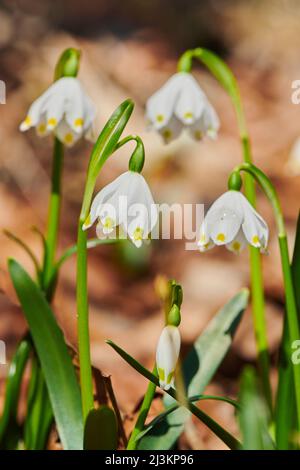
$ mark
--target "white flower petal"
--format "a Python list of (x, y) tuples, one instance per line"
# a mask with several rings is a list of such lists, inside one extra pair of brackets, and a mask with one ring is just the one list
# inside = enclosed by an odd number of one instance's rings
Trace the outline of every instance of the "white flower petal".
[(167, 390), (174, 385), (174, 376), (175, 370), (179, 355), (180, 349), (180, 345), (181, 341), (179, 329), (174, 326), (168, 325), (163, 329), (158, 342), (156, 354), (156, 363), (159, 376), (160, 385), (163, 389)]
[(128, 194), (128, 211), (126, 219), (123, 219), (122, 224), (123, 228), (128, 234), (132, 241), (137, 241), (140, 246), (139, 240), (147, 239), (149, 234), (156, 225), (158, 217), (158, 212), (149, 187), (142, 175), (136, 172), (130, 172), (130, 182)]
[(191, 125), (200, 118), (204, 110), (206, 102), (205, 94), (204, 93), (193, 76), (189, 73), (184, 73), (179, 95), (175, 107), (175, 115), (183, 124), (187, 125)]
[(167, 125), (173, 113), (175, 105), (176, 99), (180, 90), (181, 85), (184, 78), (181, 73), (179, 73), (174, 75), (155, 93), (148, 99), (146, 106), (146, 115), (149, 121), (151, 122), (155, 129), (159, 130)]
[(87, 229), (92, 226), (98, 217), (101, 210), (101, 206), (106, 203), (109, 202), (113, 195), (117, 193), (118, 189), (123, 186), (124, 183), (127, 184), (129, 171), (121, 175), (109, 184), (107, 185), (100, 191), (97, 194), (94, 198), (91, 206), (88, 221), (84, 224), (83, 229)]
[(71, 147), (79, 140), (80, 136), (74, 132), (64, 120), (63, 119), (58, 125), (55, 130), (55, 134), (58, 139), (65, 145), (68, 147)]
[(244, 215), (244, 220), (242, 226), (243, 232), (250, 245), (261, 248), (264, 250), (266, 249), (268, 242), (269, 231), (266, 223), (262, 217), (258, 213), (249, 202), (244, 195), (241, 194), (241, 200), (243, 205)]
[(19, 127), (22, 132), (27, 130), (32, 127), (35, 127), (40, 120), (41, 116), (43, 113), (43, 107), (44, 105), (47, 101), (49, 97), (49, 90), (48, 90), (33, 102), (29, 109), (26, 117)]
[(180, 135), (183, 128), (183, 124), (175, 117), (172, 117), (166, 126), (165, 126), (158, 130), (160, 134), (163, 138), (165, 143), (169, 143)]
[(230, 251), (234, 252), (235, 254), (239, 254), (247, 244), (247, 240), (246, 240), (242, 230), (240, 229), (234, 239), (228, 244), (226, 244), (226, 248)]

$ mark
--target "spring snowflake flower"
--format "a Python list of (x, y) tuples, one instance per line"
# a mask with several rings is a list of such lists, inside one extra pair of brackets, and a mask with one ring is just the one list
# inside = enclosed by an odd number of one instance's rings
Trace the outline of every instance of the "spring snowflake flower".
[(95, 116), (95, 108), (91, 100), (84, 91), (80, 82), (77, 78), (71, 77), (63, 77), (55, 82), (38, 98), (34, 101), (30, 107), (26, 117), (20, 126), (20, 131), (25, 131), (35, 126), (38, 136), (45, 136), (53, 132), (58, 139), (67, 146), (71, 146), (83, 136), (89, 139), (93, 140), (93, 131), (92, 127)]
[(180, 349), (181, 339), (179, 330), (176, 326), (168, 325), (163, 329), (158, 342), (156, 354), (156, 364), (161, 388), (167, 390), (174, 386), (174, 378), (175, 370), (179, 355)]
[(263, 218), (259, 215), (241, 192), (234, 190), (229, 190), (217, 199), (208, 211), (200, 228), (200, 236), (198, 244), (200, 251), (205, 251), (216, 245), (224, 245), (231, 251), (238, 253), (244, 248), (247, 243), (255, 247), (260, 248), (262, 252), (266, 252), (268, 240), (268, 227)]
[(152, 128), (158, 131), (167, 143), (179, 136), (183, 129), (187, 129), (194, 139), (199, 140), (206, 135), (211, 138), (215, 138), (220, 125), (218, 116), (202, 90), (195, 79), (190, 73), (184, 72), (179, 72), (174, 75), (153, 95), (149, 99), (146, 105), (146, 115)]
[(156, 224), (158, 216), (157, 209), (155, 204), (149, 187), (144, 178), (140, 173), (132, 171), (127, 171), (103, 188), (95, 197), (92, 203), (89, 216), (83, 227), (84, 230), (91, 227), (98, 218), (97, 233), (98, 237), (107, 236), (112, 233), (117, 226), (120, 226), (129, 237), (136, 247), (141, 247), (143, 241), (148, 240), (148, 236)]

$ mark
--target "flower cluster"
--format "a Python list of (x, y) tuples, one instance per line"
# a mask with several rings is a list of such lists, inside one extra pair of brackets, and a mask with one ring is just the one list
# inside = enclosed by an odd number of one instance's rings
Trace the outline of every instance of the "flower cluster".
[(39, 136), (45, 136), (52, 133), (62, 142), (67, 146), (71, 146), (83, 136), (93, 141), (93, 123), (95, 116), (95, 108), (91, 100), (83, 89), (79, 79), (72, 77), (63, 77), (55, 82), (38, 98), (34, 101), (30, 107), (26, 117), (20, 126), (20, 131), (26, 131), (34, 126)]
[(234, 190), (229, 190), (217, 199), (209, 209), (201, 226), (198, 245), (201, 251), (206, 251), (212, 248), (216, 245), (225, 245), (228, 250), (239, 253), (247, 243), (258, 248), (263, 252), (267, 250), (268, 236), (268, 227), (263, 218), (259, 215), (241, 192)]
[(92, 203), (89, 216), (83, 226), (84, 230), (93, 225), (96, 220), (98, 220), (97, 229), (97, 234), (99, 238), (111, 234), (118, 225), (119, 225), (137, 247), (141, 247), (143, 241), (147, 240), (149, 234), (156, 225), (158, 214), (150, 189), (143, 176), (137, 172), (133, 171), (127, 171), (103, 188), (95, 197)]
[(199, 140), (206, 135), (211, 138), (216, 137), (220, 125), (218, 117), (214, 109), (195, 79), (190, 73), (183, 72), (179, 72), (174, 75), (153, 95), (149, 99), (146, 106), (146, 116), (151, 126), (161, 134), (166, 143), (174, 139), (180, 135), (183, 129), (187, 129), (190, 134), (194, 139)]

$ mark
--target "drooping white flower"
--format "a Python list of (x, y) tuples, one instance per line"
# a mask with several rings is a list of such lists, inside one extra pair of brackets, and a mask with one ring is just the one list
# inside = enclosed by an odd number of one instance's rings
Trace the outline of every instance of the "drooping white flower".
[(67, 146), (71, 146), (83, 136), (89, 139), (93, 139), (93, 131), (92, 127), (95, 116), (95, 108), (91, 100), (83, 89), (79, 80), (74, 77), (63, 77), (55, 82), (38, 98), (34, 101), (30, 107), (26, 117), (20, 126), (20, 131), (25, 131), (35, 126), (38, 136), (45, 136), (53, 132), (56, 137)]
[(179, 329), (175, 326), (169, 325), (164, 327), (160, 336), (157, 347), (156, 356), (156, 364), (161, 388), (167, 390), (174, 386), (175, 372), (180, 350), (181, 339)]
[(156, 224), (158, 216), (157, 208), (154, 202), (150, 189), (144, 178), (140, 173), (132, 171), (127, 171), (103, 188), (95, 197), (92, 203), (89, 216), (83, 227), (84, 230), (93, 225), (98, 219), (97, 232), (98, 237), (106, 236), (112, 233), (118, 225), (129, 237), (136, 247), (140, 247), (143, 241), (147, 240), (149, 234)]
[(295, 175), (295, 176), (300, 174), (300, 137), (298, 137), (294, 143), (291, 149), (289, 156), (289, 158), (286, 164), (286, 169), (289, 174)]
[(259, 215), (241, 192), (233, 190), (229, 190), (217, 199), (208, 211), (201, 226), (198, 245), (201, 251), (206, 251), (216, 245), (224, 245), (231, 251), (238, 253), (242, 250), (247, 243), (255, 247), (261, 248), (262, 253), (266, 251), (268, 240), (268, 227), (263, 218)]
[(188, 130), (191, 136), (197, 140), (199, 140), (206, 135), (212, 138), (216, 137), (220, 125), (218, 116), (194, 77), (190, 73), (184, 72), (178, 72), (171, 77), (157, 92), (150, 97), (146, 105), (146, 115), (151, 126), (160, 133), (167, 143), (178, 136), (184, 128)]

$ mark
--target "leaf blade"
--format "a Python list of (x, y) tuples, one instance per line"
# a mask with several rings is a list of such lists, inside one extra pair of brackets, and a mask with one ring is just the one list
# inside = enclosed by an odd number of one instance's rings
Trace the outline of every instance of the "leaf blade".
[(82, 449), (83, 443), (83, 429), (80, 392), (74, 369), (62, 332), (57, 323), (53, 313), (43, 294), (24, 269), (14, 260), (9, 260), (9, 271), (17, 294), (27, 319), (36, 350), (40, 360), (47, 386), (59, 434), (63, 445), (66, 450), (77, 449)]

